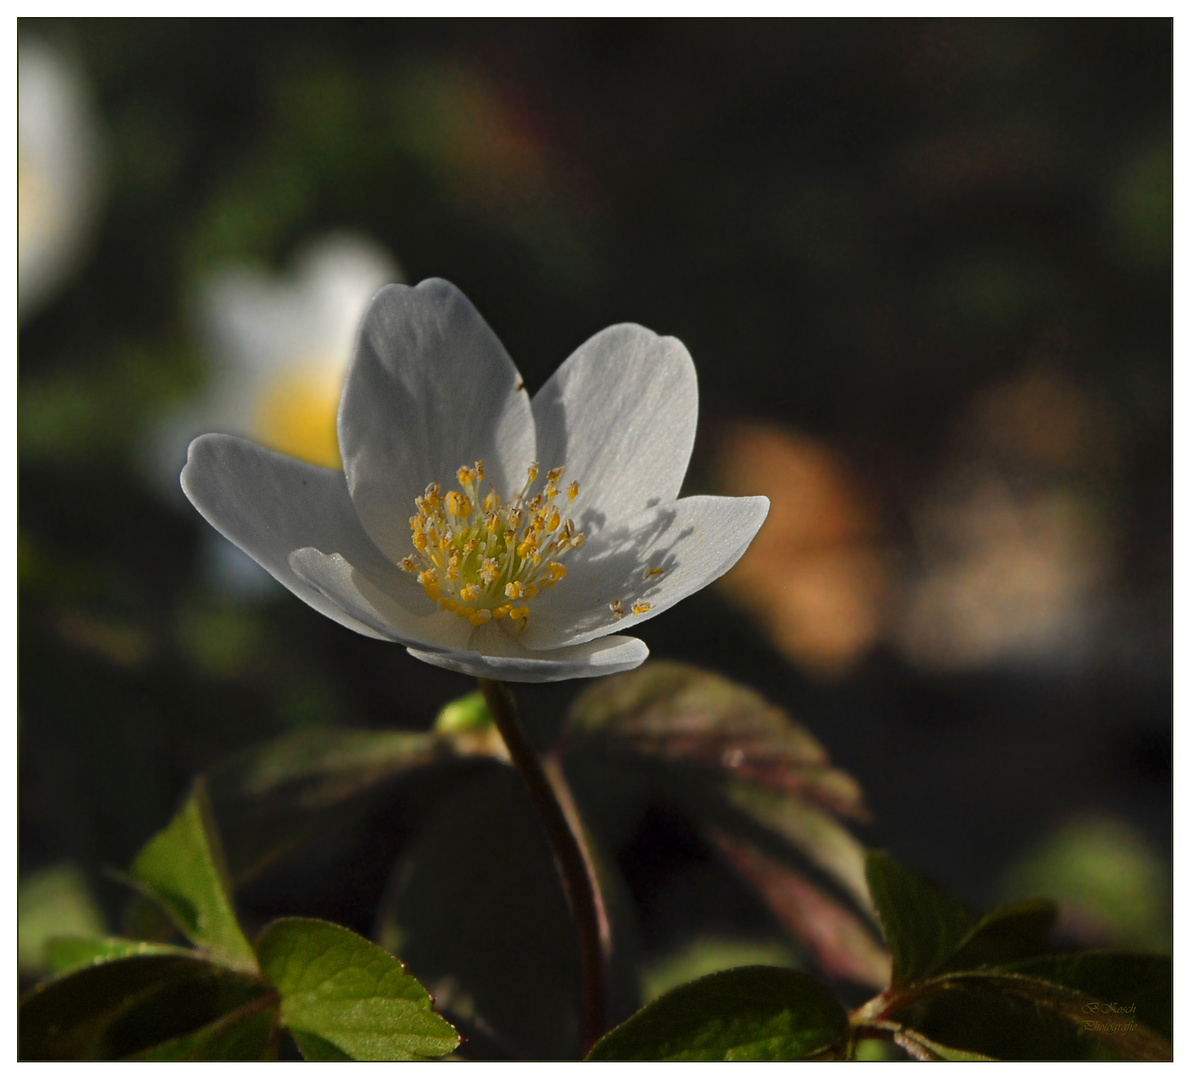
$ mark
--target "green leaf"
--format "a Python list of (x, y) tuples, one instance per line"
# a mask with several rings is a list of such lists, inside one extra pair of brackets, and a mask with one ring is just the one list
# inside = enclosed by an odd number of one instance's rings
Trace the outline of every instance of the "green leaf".
[(202, 778), (196, 781), (186, 804), (167, 827), (150, 840), (135, 860), (130, 876), (143, 891), (159, 903), (185, 935), (214, 959), (231, 968), (252, 972), (257, 970), (256, 957), (241, 930), (232, 907), (218, 834), (214, 826)]
[(575, 699), (568, 716), (563, 753), (582, 745), (614, 755), (645, 758), (661, 764), (694, 767), (785, 793), (859, 820), (867, 817), (858, 786), (850, 776), (831, 766), (826, 752), (814, 737), (756, 691), (713, 673), (683, 664), (653, 661), (632, 672), (602, 680)]
[(840, 901), (809, 881), (803, 874), (746, 840), (717, 829), (712, 831), (712, 839), (736, 869), (761, 895), (786, 930), (807, 948), (817, 965), (831, 979), (843, 979), (880, 989), (888, 985), (890, 973), (890, 956), (863, 921)]
[(264, 929), (255, 943), (263, 972), (281, 995), (281, 1017), (302, 1049), (321, 1061), (328, 1059), (327, 1043), (338, 1056), (359, 1060), (414, 1060), (440, 1056), (454, 1050), (459, 1041), (456, 1031), (432, 1010), (431, 997), (416, 979), (406, 973), (401, 962), (379, 947), (347, 929), (321, 920), (292, 918), (275, 921)]
[(1168, 1060), (1172, 1054), (1169, 1041), (1130, 1014), (1105, 1016), (1088, 1012), (1090, 1002), (1088, 993), (1024, 975), (984, 971), (947, 974), (917, 986), (913, 1002), (891, 1012), (889, 1018), (941, 1045), (1002, 1060)]
[(866, 864), (866, 874), (873, 901), (892, 956), (892, 986), (896, 988), (915, 981), (940, 968), (982, 923), (980, 917), (927, 880), (903, 867), (884, 852), (874, 851), (869, 854)]
[(840, 1055), (847, 1038), (848, 1022), (846, 1011), (823, 984), (800, 972), (779, 968), (753, 966), (718, 972), (670, 991), (598, 1040), (587, 1060), (770, 1060), (792, 1060)]
[(78, 968), (98, 963), (135, 956), (158, 955), (195, 955), (189, 950), (169, 945), (117, 937), (87, 937), (63, 935), (50, 940), (45, 948), (46, 960), (53, 974), (57, 976)]
[(17, 935), (18, 965), (22, 973), (43, 974), (46, 968), (48, 942), (53, 938), (62, 935), (97, 936), (106, 933), (104, 921), (81, 870), (72, 864), (63, 863), (25, 875), (19, 881), (17, 899)]
[(983, 917), (961, 942), (955, 953), (940, 966), (940, 970), (965, 971), (988, 965), (998, 965), (1048, 952), (1050, 934), (1057, 916), (1057, 907), (1052, 901), (1044, 899), (1030, 899), (1006, 905)]
[(894, 1041), (905, 1049), (914, 1057), (923, 1061), (987, 1061), (995, 1059), (970, 1051), (960, 1050), (940, 1044), (915, 1031), (903, 1030), (894, 1034)]
[[(866, 849), (845, 826), (824, 810), (799, 799), (755, 788), (742, 783), (728, 782), (722, 786), (722, 800), (735, 814), (728, 827), (739, 826), (740, 814), (762, 826), (765, 831), (780, 838), (825, 872), (837, 883), (866, 911), (870, 906), (870, 893), (866, 878)], [(713, 820), (720, 816), (709, 807), (705, 815)]]
[(279, 859), (297, 849), (311, 836), (345, 820), (362, 799), (414, 771), (457, 755), (456, 740), (425, 733), (308, 729), (260, 745), (238, 755), (211, 771), (207, 785), (216, 818), (225, 824), (227, 857), (232, 881), (242, 884)]
[(378, 941), (405, 960), (433, 992), (442, 1011), (482, 1032), (495, 1051), (517, 1058), (575, 1058), (579, 1053), (580, 970), (574, 925), (544, 830), (514, 769), (489, 763), (482, 775), (447, 792), (401, 856), (378, 918)]
[[(738, 872), (796, 938), (824, 965), (824, 972), (874, 984), (882, 950), (864, 929), (863, 917), (872, 911), (864, 870), (865, 850), (838, 817), (867, 818), (858, 786), (852, 778), (832, 766), (822, 746), (782, 710), (751, 689), (716, 674), (681, 664), (651, 662), (638, 670), (601, 681), (574, 701), (560, 749), (586, 805), (599, 807), (601, 823), (611, 820), (627, 832), (634, 799), (643, 807), (664, 799), (680, 809), (713, 844), (721, 847), (728, 836), (762, 854), (771, 873), (760, 871), (756, 860), (729, 857)], [(786, 890), (776, 887), (776, 876), (784, 876), (816, 903), (817, 915), (812, 919), (792, 919)], [(803, 863), (821, 871), (855, 903), (858, 913), (808, 881)], [(848, 937), (860, 960), (853, 962), (831, 944), (832, 935)]]
[(269, 995), (250, 1002), (193, 1032), (161, 1043), (130, 1056), (130, 1060), (153, 1061), (225, 1061), (272, 1060), (277, 1056), (279, 1007), (276, 995)]
[(1081, 1011), (1084, 1017), (1091, 1019), (1135, 1018), (1167, 1039), (1172, 1038), (1172, 962), (1168, 957), (1114, 952), (1086, 952), (1039, 957), (1000, 967), (999, 971), (1032, 977), (1080, 991), (1085, 995)]
[(444, 734), (453, 734), (482, 731), (493, 725), (493, 719), (489, 711), (482, 691), (477, 690), (450, 702), (441, 709), (434, 722), (434, 731)]
[(21, 999), (18, 1017), (18, 1057), (27, 1060), (110, 1060), (128, 1057), (194, 1032), (248, 1005), (266, 1003), (273, 993), (261, 980), (232, 971), (192, 954), (134, 956), (88, 966), (36, 986)]

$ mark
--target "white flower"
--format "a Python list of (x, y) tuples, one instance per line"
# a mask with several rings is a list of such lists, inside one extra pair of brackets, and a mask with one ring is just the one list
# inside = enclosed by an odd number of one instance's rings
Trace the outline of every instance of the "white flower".
[(165, 418), (156, 436), (155, 459), (173, 493), (191, 439), (213, 429), (251, 437), (271, 449), (326, 467), (340, 467), (335, 427), (337, 408), (351, 356), (354, 337), (370, 297), (386, 284), (402, 280), (399, 267), (381, 247), (366, 237), (336, 232), (312, 243), (297, 255), (291, 275), (273, 275), (255, 267), (231, 264), (214, 272), (203, 285), (199, 299), (201, 327), (212, 368), (211, 386), (206, 397)]
[(24, 319), (49, 298), (77, 264), (98, 199), (98, 147), (94, 121), (81, 75), (61, 54), (42, 42), (21, 38), (18, 49), (18, 319)]
[(415, 288), (390, 285), (375, 297), (361, 325), (337, 420), (344, 472), (318, 468), (228, 435), (207, 435), (193, 441), (182, 477), (183, 490), (207, 520), (312, 607), (364, 635), (400, 642), (418, 659), (462, 673), (526, 683), (594, 676), (637, 667), (649, 653), (643, 642), (618, 633), (662, 612), (724, 573), (741, 555), (768, 513), (767, 498), (677, 497), (691, 452), (697, 419), (697, 385), (692, 361), (681, 343), (632, 324), (609, 327), (583, 344), (530, 400), (517, 370), (491, 329), (461, 292), (443, 280), (427, 280)]

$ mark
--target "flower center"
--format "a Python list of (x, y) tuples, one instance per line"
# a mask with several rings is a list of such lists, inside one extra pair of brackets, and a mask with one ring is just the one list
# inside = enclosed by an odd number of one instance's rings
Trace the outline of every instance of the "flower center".
[(343, 365), (324, 363), (317, 367), (300, 367), (284, 373), (270, 382), (261, 393), (255, 418), (255, 426), (260, 437), (271, 449), (322, 467), (342, 469), (336, 426), (336, 412), (343, 385)]
[(416, 553), (401, 560), (401, 569), (416, 575), (427, 596), (442, 608), (470, 621), (473, 626), (508, 617), (524, 627), (532, 598), (561, 581), (567, 570), (559, 560), (570, 550), (581, 547), (585, 539), (557, 503), (563, 495), (568, 506), (578, 494), (578, 484), (573, 482), (564, 490), (559, 487), (566, 466), (549, 470), (544, 488), (529, 498), (529, 492), (539, 474), (538, 462), (529, 467), (523, 489), (506, 504), (490, 482), (485, 495), (478, 490), (484, 475), (484, 462), (477, 461), (474, 467), (462, 466), (457, 473), (460, 489), (442, 494), (438, 483), (428, 484), (424, 495), (415, 499), (418, 513), (409, 519)]

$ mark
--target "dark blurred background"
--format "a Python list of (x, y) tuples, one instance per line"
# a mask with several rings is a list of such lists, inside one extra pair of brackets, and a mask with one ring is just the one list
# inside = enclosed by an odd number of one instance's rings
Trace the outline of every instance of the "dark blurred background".
[[(791, 711), (862, 784), (874, 817), (863, 835), (978, 905), (1038, 890), (1061, 896), (1072, 939), (1168, 949), (1170, 937), (1172, 130), (1171, 20), (413, 21), (48, 21), (20, 19), (19, 633), (20, 869), (30, 948), (43, 930), (114, 920), (121, 894), (108, 878), (167, 820), (194, 774), (255, 741), (310, 726), (428, 728), (441, 704), (472, 686), (325, 620), (244, 564), (181, 497), (176, 478), (191, 433), (233, 430), (325, 464), (354, 319), (382, 281), (443, 276), (463, 289), (501, 337), (533, 392), (588, 335), (631, 320), (683, 339), (698, 367), (703, 409), (688, 491), (769, 495), (773, 512), (750, 552), (729, 578), (643, 627), (653, 656), (699, 663), (754, 686)], [(675, 922), (716, 923), (748, 907), (706, 871), (713, 855), (664, 812), (649, 814), (617, 857), (659, 950)], [(318, 897), (286, 895), (286, 913), (335, 916), (365, 931), (378, 884), (365, 872)], [(545, 740), (577, 686), (525, 688), (521, 707)]]

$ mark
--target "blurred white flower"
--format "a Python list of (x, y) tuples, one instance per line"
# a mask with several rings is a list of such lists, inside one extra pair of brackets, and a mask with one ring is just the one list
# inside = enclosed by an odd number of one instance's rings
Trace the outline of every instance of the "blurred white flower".
[(257, 268), (234, 266), (217, 271), (204, 286), (200, 299), (201, 328), (213, 368), (209, 395), (170, 423), (167, 471), (173, 486), (192, 437), (213, 430), (250, 437), (269, 448), (324, 467), (339, 467), (335, 419), (357, 328), (371, 298), (382, 286), (402, 280), (396, 262), (374, 242), (352, 234), (337, 232), (310, 245), (296, 257), (291, 275), (275, 277)]
[(81, 73), (65, 57), (44, 42), (22, 37), (18, 45), (18, 320), (24, 320), (51, 296), (76, 266), (99, 200), (99, 146), (94, 117)]
[[(383, 285), (402, 280), (399, 266), (377, 243), (352, 233), (331, 233), (299, 252), (289, 275), (273, 275), (259, 268), (237, 265), (217, 270), (202, 287), (198, 304), (200, 328), (212, 371), (206, 396), (167, 416), (156, 431), (152, 451), (155, 473), (171, 498), (178, 492), (177, 477), (186, 460), (187, 445), (199, 434), (216, 431), (250, 437), (267, 447), (317, 465), (339, 468), (335, 417), (357, 329), (370, 299)], [(275, 587), (271, 579), (237, 549), (215, 536), (204, 560), (205, 573), (225, 591), (242, 597), (270, 592)]]
[(226, 435), (206, 435), (192, 443), (181, 486), (207, 520), (310, 606), (359, 633), (404, 644), (417, 659), (466, 674), (528, 682), (595, 676), (638, 666), (649, 653), (643, 642), (614, 632), (653, 617), (720, 576), (738, 560), (769, 510), (767, 498), (677, 497), (689, 461), (698, 414), (695, 366), (681, 343), (632, 324), (609, 327), (580, 346), (531, 401), (516, 368), (486, 322), (456, 287), (437, 279), (381, 290), (364, 318), (339, 412), (338, 435), (345, 471), (319, 468)]

